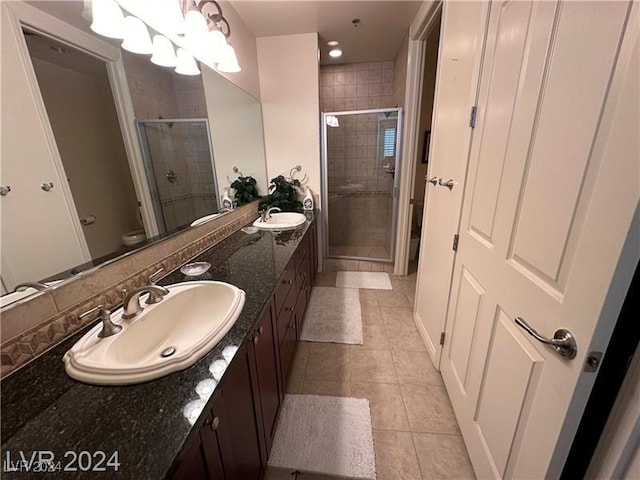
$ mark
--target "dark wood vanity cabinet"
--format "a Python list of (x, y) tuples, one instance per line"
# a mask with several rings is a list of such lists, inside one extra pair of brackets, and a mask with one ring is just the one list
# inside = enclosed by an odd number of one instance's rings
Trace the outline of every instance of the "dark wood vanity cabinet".
[(239, 348), (214, 395), (212, 403), (203, 413), (205, 420), (186, 448), (184, 454), (171, 478), (175, 480), (236, 480), (259, 479), (265, 459), (262, 451), (260, 423), (262, 422), (256, 402), (259, 398), (257, 382), (255, 378), (255, 357), (248, 341)]
[(262, 449), (265, 464), (270, 451), (282, 398), (282, 392), (281, 379), (279, 373), (280, 367), (279, 348), (276, 325), (273, 315), (273, 302), (271, 301), (262, 313), (259, 323), (251, 338), (259, 397), (257, 404), (260, 408), (263, 441)]
[(317, 263), (316, 228), (312, 223), (287, 266), (275, 288), (274, 293), (262, 312), (256, 325), (240, 347), (224, 375), (204, 415), (204, 423), (190, 441), (170, 478), (174, 480), (259, 480), (267, 463), (289, 372), (310, 295)]

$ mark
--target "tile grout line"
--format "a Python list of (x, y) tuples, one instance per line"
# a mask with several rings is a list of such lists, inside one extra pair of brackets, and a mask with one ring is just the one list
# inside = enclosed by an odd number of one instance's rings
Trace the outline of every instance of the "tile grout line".
[[(393, 355), (393, 350), (390, 350), (391, 357), (394, 370), (396, 377), (398, 388), (402, 402), (405, 415), (413, 448), (414, 457), (418, 465), (418, 470), (420, 474), (420, 478), (423, 479), (424, 478), (420, 462), (418, 456), (413, 433), (413, 429), (408, 416), (406, 402), (402, 390)], [(382, 323), (386, 333), (387, 327), (383, 319)], [(382, 311), (381, 314), (382, 317)]]

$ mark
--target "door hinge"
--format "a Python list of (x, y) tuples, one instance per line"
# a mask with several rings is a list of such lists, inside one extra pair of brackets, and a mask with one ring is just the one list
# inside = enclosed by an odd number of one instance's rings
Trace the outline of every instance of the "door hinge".
[(458, 248), (459, 236), (458, 234), (455, 234), (453, 239), (453, 243), (452, 247), (453, 251), (457, 251)]
[(477, 111), (477, 106), (475, 105), (471, 107), (470, 118), (469, 125), (471, 128), (475, 128), (476, 123)]
[(445, 337), (445, 332), (442, 332), (440, 336), (440, 341), (439, 343), (441, 346), (444, 345)]

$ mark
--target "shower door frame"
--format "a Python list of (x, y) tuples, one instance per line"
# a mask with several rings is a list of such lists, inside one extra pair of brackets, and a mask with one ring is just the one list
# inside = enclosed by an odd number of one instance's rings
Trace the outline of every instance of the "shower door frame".
[(153, 208), (153, 212), (160, 235), (168, 233), (164, 217), (154, 166), (151, 157), (148, 140), (144, 126), (145, 124), (192, 123), (203, 122), (206, 130), (208, 141), (213, 180), (214, 194), (218, 205), (219, 196), (217, 177), (211, 132), (208, 118), (202, 117), (194, 118), (177, 118), (145, 119), (135, 120), (136, 130), (142, 155), (143, 164)]
[[(321, 171), (322, 183), (323, 235), (323, 245), (326, 258), (368, 261), (393, 264), (395, 260), (396, 237), (399, 205), (400, 174), (402, 169), (401, 160), (401, 147), (403, 110), (400, 106), (391, 108), (386, 108), (340, 111), (321, 112)], [(395, 164), (393, 182), (393, 192), (392, 197), (393, 201), (391, 225), (391, 236), (389, 258), (385, 259), (369, 257), (334, 255), (329, 255), (329, 239), (328, 178), (327, 125), (326, 121), (328, 116), (334, 116), (338, 117), (348, 115), (371, 114), (385, 113), (387, 112), (397, 112), (397, 126), (395, 140)]]

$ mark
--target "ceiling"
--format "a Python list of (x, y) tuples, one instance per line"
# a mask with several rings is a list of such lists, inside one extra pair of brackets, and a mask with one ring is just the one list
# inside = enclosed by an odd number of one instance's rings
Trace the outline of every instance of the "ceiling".
[[(321, 64), (333, 64), (393, 60), (422, 2), (398, 0), (394, 1), (371, 0), (353, 1), (330, 0), (312, 1), (283, 1), (230, 0), (231, 4), (244, 21), (251, 32), (257, 37), (316, 32), (320, 34)], [(338, 40), (344, 55), (338, 59), (331, 59), (327, 53), (330, 48), (325, 43), (330, 40)], [(354, 18), (360, 18), (360, 25), (355, 27), (351, 24)]]

